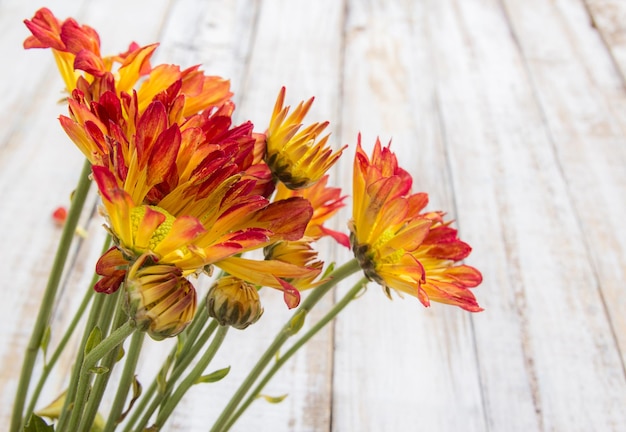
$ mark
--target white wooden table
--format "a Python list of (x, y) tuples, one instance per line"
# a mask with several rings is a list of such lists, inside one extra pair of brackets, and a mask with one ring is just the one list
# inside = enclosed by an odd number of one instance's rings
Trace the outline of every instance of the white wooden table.
[[(333, 170), (334, 182), (350, 191), (352, 158), (359, 130), (369, 150), (377, 135), (392, 144), (404, 167), (415, 177), (415, 189), (430, 192), (432, 209), (446, 209), (474, 250), (467, 262), (482, 270), (485, 281), (475, 292), (485, 311), (475, 315), (438, 304), (425, 310), (414, 297), (389, 301), (375, 284), (268, 385), (266, 394), (290, 396), (278, 406), (258, 400), (234, 428), (238, 431), (626, 431), (626, 89), (626, 3), (618, 0), (438, 0), (320, 1), (67, 0), (48, 5), (59, 18), (71, 16), (98, 29), (105, 53), (122, 52), (133, 39), (141, 44), (161, 41), (155, 61), (202, 66), (206, 72), (231, 78), (239, 120), (252, 119), (260, 131), (266, 128), (278, 88), (287, 85), (289, 103), (316, 95), (311, 120), (331, 120), (333, 146), (350, 144), (347, 154)], [(28, 33), (21, 20), (31, 17), (40, 4), (21, 0), (0, 1), (1, 54), (0, 92), (0, 424), (7, 424), (21, 361), (60, 232), (49, 217), (55, 207), (67, 204), (83, 160), (58, 124), (62, 84), (49, 51), (23, 51), (20, 45)], [(215, 385), (195, 386), (169, 424), (168, 431), (206, 431), (260, 348), (266, 345), (288, 315), (277, 292), (267, 292), (263, 299), (266, 311), (262, 321), (244, 332), (232, 332), (214, 367), (232, 366), (230, 377)], [(87, 286), (103, 237), (102, 220), (93, 212), (81, 223), (89, 235), (72, 253), (72, 271), (64, 278), (64, 296), (55, 309), (55, 324), (67, 322)], [(140, 379), (149, 382), (165, 345), (153, 344), (142, 360)], [(52, 378), (43, 399), (51, 399), (63, 389), (65, 377)], [(342, 262), (349, 254), (326, 244), (325, 253)], [(348, 209), (337, 219), (336, 228), (344, 230)]]

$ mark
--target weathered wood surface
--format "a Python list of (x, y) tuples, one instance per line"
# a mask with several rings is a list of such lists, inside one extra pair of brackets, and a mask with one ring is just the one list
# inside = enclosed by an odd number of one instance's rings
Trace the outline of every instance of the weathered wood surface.
[[(234, 430), (277, 431), (536, 431), (626, 431), (626, 288), (626, 86), (626, 23), (622, 1), (542, 0), (318, 1), (85, 1), (56, 1), (51, 7), (58, 17), (73, 16), (99, 30), (105, 54), (123, 50), (132, 39), (142, 44), (161, 41), (156, 61), (203, 66), (203, 70), (231, 78), (239, 120), (251, 118), (261, 131), (266, 127), (278, 88), (286, 84), (290, 104), (315, 94), (312, 120), (330, 119), (334, 145), (351, 144), (347, 155), (334, 169), (334, 181), (349, 193), (353, 150), (359, 130), (368, 149), (378, 135), (389, 140), (419, 189), (431, 193), (431, 209), (444, 209), (455, 218), (463, 238), (475, 248), (468, 262), (482, 270), (485, 282), (475, 291), (485, 311), (474, 315), (437, 304), (425, 310), (414, 297), (389, 301), (375, 285), (273, 379), (265, 393), (290, 396), (278, 406), (257, 400)], [(60, 232), (48, 216), (56, 206), (67, 204), (83, 160), (58, 126), (62, 85), (49, 52), (21, 50), (27, 32), (21, 21), (32, 16), (38, 5), (16, 0), (0, 1), (2, 76), (0, 80), (0, 294), (0, 424), (7, 424), (21, 361)], [(267, 294), (263, 299), (266, 311), (262, 321), (244, 332), (233, 332), (213, 367), (233, 366), (230, 376), (219, 384), (194, 387), (166, 430), (206, 431), (233, 387), (288, 315), (278, 295)], [(76, 247), (54, 319), (59, 325), (68, 322), (90, 277), (103, 237), (100, 218), (92, 212), (83, 219), (89, 237)], [(143, 358), (140, 379), (149, 380), (163, 347), (154, 343)], [(44, 397), (51, 398), (66, 384), (63, 377), (52, 379)], [(341, 262), (349, 255), (326, 244), (323, 252)], [(344, 230), (347, 208), (335, 226)]]

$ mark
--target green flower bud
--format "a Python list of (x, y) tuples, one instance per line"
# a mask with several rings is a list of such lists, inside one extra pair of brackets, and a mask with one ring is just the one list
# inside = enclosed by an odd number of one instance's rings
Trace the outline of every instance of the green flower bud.
[(261, 316), (263, 312), (258, 293), (254, 285), (232, 276), (226, 276), (219, 279), (210, 289), (208, 295), (207, 304), (209, 315), (214, 318), (222, 325), (228, 325), (241, 330), (256, 322)]
[(196, 293), (192, 284), (182, 276), (182, 271), (176, 266), (152, 264), (145, 254), (133, 264), (128, 273), (125, 281), (127, 301), (127, 311), (139, 329), (147, 332), (149, 336), (156, 340), (160, 340), (177, 335), (187, 326), (193, 317), (196, 309)]

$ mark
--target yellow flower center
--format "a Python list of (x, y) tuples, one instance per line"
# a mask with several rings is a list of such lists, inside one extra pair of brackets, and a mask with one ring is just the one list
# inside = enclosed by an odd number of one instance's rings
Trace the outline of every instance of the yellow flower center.
[[(131, 224), (133, 235), (136, 237), (138, 233), (143, 227), (141, 226), (146, 212), (146, 207), (150, 207), (150, 209), (165, 216), (165, 220), (153, 231), (148, 244), (147, 249), (154, 250), (159, 243), (165, 238), (170, 231), (174, 222), (175, 218), (165, 210), (159, 207), (153, 206), (140, 206), (132, 209), (130, 217), (131, 219)], [(141, 253), (144, 251), (136, 251), (135, 252)]]

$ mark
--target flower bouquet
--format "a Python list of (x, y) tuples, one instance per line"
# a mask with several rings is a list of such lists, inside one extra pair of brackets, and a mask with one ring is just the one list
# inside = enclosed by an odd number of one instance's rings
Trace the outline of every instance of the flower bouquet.
[[(191, 386), (218, 381), (228, 375), (228, 368), (204, 374), (231, 327), (242, 331), (264, 316), (259, 291), (267, 287), (281, 291), (286, 307), (295, 311), (230, 398), (211, 430), (228, 431), (283, 364), (362, 292), (369, 281), (379, 284), (390, 299), (393, 292), (410, 294), (427, 307), (432, 301), (454, 305), (473, 313), (481, 310), (470, 289), (481, 283), (480, 271), (461, 263), (471, 252), (441, 211), (427, 211), (428, 194), (412, 192), (412, 177), (400, 167), (390, 147), (377, 140), (367, 153), (357, 137), (351, 195), (352, 213), (346, 233), (329, 229), (328, 222), (348, 200), (339, 188), (330, 186), (328, 171), (348, 147), (333, 151), (328, 145), (327, 122), (303, 125), (314, 98), (292, 107), (285, 105), (286, 89), (281, 88), (265, 132), (255, 132), (251, 121), (233, 125), (234, 105), (228, 79), (206, 75), (197, 66), (185, 69), (169, 64), (152, 65), (150, 59), (158, 45), (131, 45), (125, 53), (102, 57), (98, 32), (71, 19), (60, 20), (44, 7), (25, 23), (32, 34), (24, 43), (25, 48), (50, 48), (66, 87), (68, 114), (60, 117), (61, 127), (86, 158), (63, 228), (63, 232), (23, 364), (13, 410), (11, 431), (132, 431), (161, 429)], [(96, 266), (92, 286), (83, 288), (85, 298), (52, 355), (38, 368), (37, 358), (48, 348), (50, 319), (67, 255), (91, 184), (97, 186), (107, 238)], [(83, 332), (66, 391), (45, 408), (38, 409), (41, 391), (73, 332)], [(143, 344), (178, 339), (149, 386), (142, 386), (135, 374)], [(312, 309), (346, 278), (359, 272), (363, 277), (307, 331), (300, 332)], [(340, 265), (325, 263), (314, 247), (321, 237), (329, 237), (341, 247), (351, 248), (354, 258)], [(199, 299), (194, 284), (199, 277), (210, 278), (212, 284), (205, 297)], [(106, 413), (100, 408), (105, 397), (112, 401)], [(112, 378), (115, 366), (122, 370)]]

